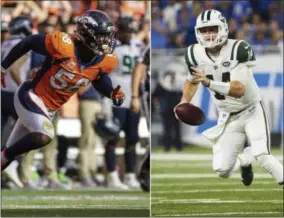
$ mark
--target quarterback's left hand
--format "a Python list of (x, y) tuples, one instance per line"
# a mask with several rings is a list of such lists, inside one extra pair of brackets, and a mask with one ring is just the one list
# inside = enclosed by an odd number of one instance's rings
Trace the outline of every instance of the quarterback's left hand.
[(119, 85), (112, 91), (111, 96), (111, 98), (113, 102), (114, 105), (116, 106), (120, 106), (122, 105), (125, 98), (125, 96), (124, 92), (123, 92), (120, 90), (121, 86)]
[(196, 77), (193, 80), (193, 82), (197, 82), (195, 83), (201, 82), (204, 86), (208, 87), (210, 84), (210, 80), (206, 77), (204, 73), (202, 72), (197, 68), (191, 67), (192, 70), (194, 70), (193, 75)]

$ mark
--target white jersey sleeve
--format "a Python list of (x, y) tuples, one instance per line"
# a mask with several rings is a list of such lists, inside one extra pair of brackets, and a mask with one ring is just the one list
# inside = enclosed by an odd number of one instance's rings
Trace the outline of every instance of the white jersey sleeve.
[(195, 44), (191, 45), (186, 49), (185, 54), (185, 62), (188, 68), (188, 76), (187, 78), (190, 82), (194, 78), (193, 71), (191, 68), (192, 67), (197, 67), (198, 65), (198, 64), (195, 58), (194, 52), (194, 48)]
[[(5, 57), (6, 57), (15, 45), (19, 43), (22, 39), (23, 38), (13, 38), (15, 39), (8, 40), (4, 42), (3, 43), (1, 49), (1, 57), (3, 61)], [(29, 69), (30, 71), (31, 63), (31, 52), (29, 52), (26, 54), (28, 58), (26, 60), (22, 65), (19, 70), (20, 75), (19, 75), (21, 79), (23, 82), (27, 80)], [(16, 91), (18, 87), (16, 83), (13, 79), (10, 73), (8, 68), (6, 79), (6, 87), (1, 89), (8, 92), (14, 92)]]

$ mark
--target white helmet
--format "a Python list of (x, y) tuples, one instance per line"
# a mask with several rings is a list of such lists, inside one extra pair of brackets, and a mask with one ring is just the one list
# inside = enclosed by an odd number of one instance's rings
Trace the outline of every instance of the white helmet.
[[(196, 38), (199, 44), (206, 48), (212, 48), (216, 46), (224, 43), (228, 38), (228, 33), (229, 33), (228, 29), (228, 25), (226, 19), (219, 11), (215, 10), (207, 10), (203, 12), (197, 17), (195, 28), (195, 32)], [(200, 31), (200, 28), (206, 27), (210, 27), (212, 26), (218, 26), (218, 31), (217, 35), (214, 40), (206, 41)]]

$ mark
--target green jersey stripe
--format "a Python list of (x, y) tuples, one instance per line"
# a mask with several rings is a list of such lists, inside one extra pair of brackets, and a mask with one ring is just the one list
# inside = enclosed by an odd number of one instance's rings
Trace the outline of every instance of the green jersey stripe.
[(229, 59), (233, 60), (233, 56), (235, 47), (238, 41), (236, 41), (233, 45), (232, 51), (231, 54), (231, 58)]
[(192, 45), (190, 49), (190, 54), (194, 65), (197, 66), (198, 65), (196, 60), (194, 54), (193, 50), (195, 45)]

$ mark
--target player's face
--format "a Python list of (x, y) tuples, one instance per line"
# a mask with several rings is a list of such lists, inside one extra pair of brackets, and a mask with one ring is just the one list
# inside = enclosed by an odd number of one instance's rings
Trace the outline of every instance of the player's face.
[(204, 40), (207, 41), (214, 41), (216, 39), (218, 32), (218, 26), (210, 26), (212, 27), (208, 27), (200, 28), (199, 30), (202, 35)]

